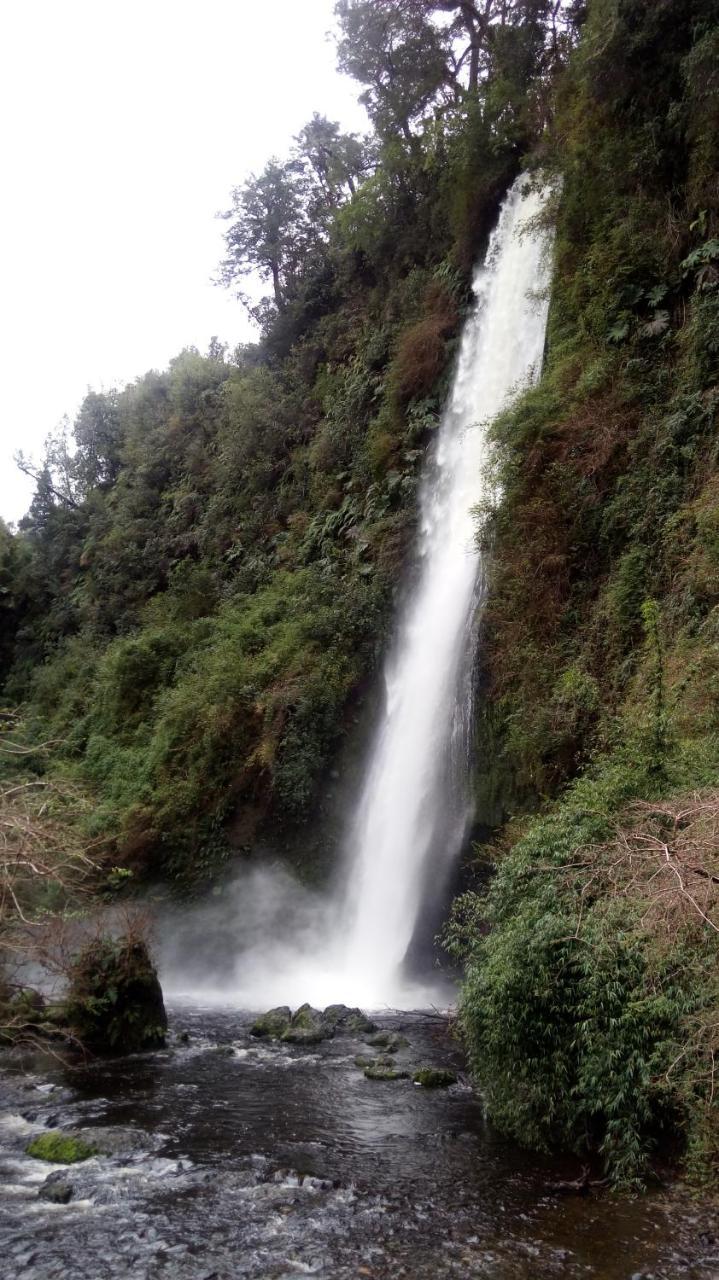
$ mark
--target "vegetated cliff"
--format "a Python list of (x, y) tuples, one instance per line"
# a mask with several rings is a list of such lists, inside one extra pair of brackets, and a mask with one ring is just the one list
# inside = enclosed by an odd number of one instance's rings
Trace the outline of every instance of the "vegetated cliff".
[[(718, 1143), (714, 1097), (719, 995), (717, 988), (717, 578), (719, 537), (715, 382), (719, 357), (718, 16), (717, 0), (598, 0), (557, 8), (540, 0), (496, 4), (493, 23), (481, 30), (479, 6), (342, 0), (342, 63), (363, 82), (376, 134), (359, 148), (321, 119), (310, 122), (287, 166), (274, 163), (234, 194), (225, 277), (235, 282), (250, 262), (273, 284), (260, 343), (229, 358), (218, 345), (205, 357), (191, 351), (115, 395), (89, 395), (75, 426), (76, 453), (52, 441), (31, 513), (17, 536), (0, 535), (1, 658), (7, 699), (24, 704), (27, 739), (54, 742), (55, 767), (73, 773), (96, 797), (88, 832), (112, 839), (116, 861), (186, 883), (267, 829), (289, 833), (315, 812), (322, 779), (382, 649), (411, 542), (417, 476), (439, 412), (472, 262), (522, 157), (562, 179), (547, 360), (543, 381), (496, 425), (498, 498), (481, 523), (492, 564), (481, 654), (477, 784), (480, 818), (500, 829), (490, 892), (462, 897), (449, 938), (467, 965), (461, 1024), (493, 1118), (523, 1141), (600, 1149), (615, 1179), (640, 1179), (662, 1138), (682, 1136), (690, 1171), (713, 1177)], [(457, 69), (457, 33), (469, 22), (465, 70)]]
[[(365, 682), (378, 660), (411, 544), (417, 478), (441, 408), (457, 329), (468, 298), (470, 269), (493, 222), (500, 198), (550, 109), (551, 75), (572, 39), (546, 0), (497, 5), (494, 24), (480, 29), (464, 6), (345, 0), (339, 4), (341, 63), (361, 81), (375, 133), (365, 140), (349, 137), (318, 115), (303, 129), (287, 162), (272, 161), (232, 194), (223, 276), (234, 287), (252, 269), (271, 283), (272, 295), (255, 308), (264, 336), (229, 359), (219, 343), (205, 356), (185, 350), (164, 373), (150, 373), (118, 393), (88, 395), (74, 427), (74, 441), (51, 439), (30, 512), (16, 537), (2, 536), (4, 696), (25, 706), (27, 738), (54, 741), (56, 762), (92, 788), (96, 802), (89, 834), (113, 840), (116, 861), (142, 872), (188, 881), (211, 872), (235, 848), (250, 845), (268, 824), (285, 835), (317, 810), (319, 789)], [(456, 64), (459, 37), (471, 41), (462, 65)]]
[(563, 77), (545, 167), (562, 174), (546, 366), (543, 378), (495, 427), (499, 497), (482, 522), (493, 565), (481, 657), (480, 794), (485, 811), (504, 824), (495, 856), (498, 870), (487, 896), (468, 894), (459, 902), (449, 938), (467, 963), (461, 1019), (475, 1071), (495, 1120), (522, 1140), (600, 1150), (614, 1179), (644, 1178), (653, 1153), (672, 1139), (694, 1177), (717, 1179), (719, 1151), (715, 1080), (719, 1035), (719, 796), (716, 785), (719, 756), (719, 472), (717, 446), (719, 347), (719, 6), (708, 0), (594, 0), (580, 45)]

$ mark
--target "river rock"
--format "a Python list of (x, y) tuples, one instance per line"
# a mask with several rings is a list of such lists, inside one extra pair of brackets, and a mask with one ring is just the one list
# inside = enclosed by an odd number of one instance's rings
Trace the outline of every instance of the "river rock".
[(363, 1036), (376, 1031), (376, 1025), (358, 1007), (348, 1007), (342, 1004), (337, 1004), (326, 1007), (322, 1016), (324, 1021), (331, 1025), (341, 1032)]
[(413, 1074), (413, 1080), (415, 1084), (428, 1088), (447, 1087), (457, 1083), (457, 1077), (455, 1073), (447, 1069), (432, 1067), (426, 1067), (418, 1070)]
[(306, 1003), (292, 1013), (288, 1006), (277, 1007), (258, 1017), (250, 1029), (250, 1035), (299, 1044), (314, 1044), (333, 1037), (337, 1034), (365, 1035), (375, 1030), (375, 1024), (358, 1008), (337, 1004), (331, 1005), (321, 1011)]
[(289, 1027), (292, 1015), (290, 1008), (287, 1005), (271, 1009), (264, 1014), (257, 1018), (250, 1029), (250, 1033), (253, 1037), (276, 1039), (280, 1038)]
[(392, 1066), (382, 1065), (378, 1062), (365, 1068), (364, 1074), (367, 1079), (378, 1081), (393, 1081), (401, 1079), (407, 1079), (409, 1075), (408, 1071)]
[(113, 1125), (109, 1126), (83, 1127), (73, 1131), (76, 1137), (91, 1147), (98, 1155), (110, 1156), (143, 1153), (156, 1150), (161, 1144), (161, 1139), (154, 1134), (129, 1126)]
[(39, 1198), (54, 1204), (68, 1204), (74, 1193), (72, 1185), (66, 1181), (65, 1175), (60, 1170), (48, 1176), (39, 1188), (38, 1193)]
[(396, 1033), (388, 1031), (380, 1031), (375, 1034), (366, 1037), (366, 1043), (374, 1047), (384, 1048), (386, 1052), (395, 1053), (401, 1049), (409, 1047), (409, 1041), (404, 1037)]
[(334, 1035), (336, 1029), (329, 1022), (325, 1021), (321, 1012), (308, 1004), (304, 1004), (293, 1015), (289, 1025), (283, 1032), (281, 1036), (282, 1040), (290, 1043), (309, 1044), (317, 1043)]
[(97, 1153), (97, 1147), (92, 1143), (87, 1143), (78, 1131), (69, 1133), (55, 1129), (51, 1129), (35, 1136), (25, 1148), (26, 1154), (35, 1159), (58, 1164), (75, 1164), (89, 1159)]

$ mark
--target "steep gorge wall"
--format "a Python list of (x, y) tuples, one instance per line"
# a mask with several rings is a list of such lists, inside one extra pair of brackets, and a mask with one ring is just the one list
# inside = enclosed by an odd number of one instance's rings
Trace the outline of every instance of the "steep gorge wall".
[(498, 498), (481, 526), (491, 565), (479, 681), (478, 788), (480, 811), (497, 827), (492, 888), (461, 898), (449, 936), (467, 966), (461, 1017), (475, 1070), (495, 1120), (522, 1140), (539, 1146), (553, 1141), (601, 1153), (614, 1179), (645, 1178), (650, 1160), (669, 1142), (682, 1151), (691, 1174), (716, 1179), (719, 1141), (712, 1083), (717, 1021), (717, 776), (719, 737), (717, 380), (719, 362), (719, 11), (709, 0), (649, 3), (597, 1), (562, 85), (545, 167), (562, 175), (546, 367), (541, 383), (495, 425)]

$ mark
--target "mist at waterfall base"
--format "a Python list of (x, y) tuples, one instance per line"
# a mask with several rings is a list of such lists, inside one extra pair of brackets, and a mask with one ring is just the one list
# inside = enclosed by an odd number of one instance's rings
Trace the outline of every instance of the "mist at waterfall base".
[(174, 910), (160, 922), (161, 969), (166, 993), (251, 1009), (278, 1004), (356, 1004), (365, 1008), (422, 1007), (446, 1001), (446, 990), (430, 972), (423, 983), (409, 977), (404, 963), (426, 895), (442, 893), (465, 838), (472, 815), (470, 764), (473, 664), (484, 581), (473, 512), (484, 496), (487, 466), (487, 425), (540, 371), (548, 307), (549, 235), (534, 224), (547, 198), (519, 178), (506, 197), (484, 259), (473, 277), (474, 305), (464, 327), (450, 395), (425, 472), (420, 497), (419, 569), (416, 584), (397, 629), (397, 638), (385, 668), (385, 702), (358, 802), (347, 831), (339, 886), (325, 896), (308, 891), (280, 866), (249, 870), (190, 911)]

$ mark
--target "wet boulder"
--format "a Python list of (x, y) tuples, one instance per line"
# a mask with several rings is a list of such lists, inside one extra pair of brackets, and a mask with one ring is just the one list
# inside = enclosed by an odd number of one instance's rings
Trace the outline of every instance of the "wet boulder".
[(155, 1150), (161, 1145), (162, 1139), (156, 1135), (131, 1126), (111, 1125), (78, 1128), (73, 1135), (81, 1142), (90, 1146), (95, 1154), (105, 1156), (124, 1156), (140, 1154)]
[(395, 1053), (402, 1049), (409, 1047), (409, 1041), (404, 1037), (395, 1032), (387, 1031), (380, 1031), (375, 1034), (365, 1037), (366, 1043), (374, 1047), (382, 1048), (389, 1053)]
[(251, 1036), (259, 1038), (279, 1039), (289, 1027), (292, 1016), (289, 1006), (282, 1006), (271, 1009), (257, 1018), (250, 1029)]
[(159, 979), (145, 942), (136, 939), (100, 937), (92, 940), (76, 957), (70, 972), (70, 988), (64, 1011), (67, 1023), (80, 1042), (96, 1054), (118, 1055), (162, 1047), (165, 1042), (167, 1018)]
[(358, 1007), (348, 1007), (342, 1004), (337, 1004), (326, 1007), (323, 1013), (323, 1020), (342, 1034), (365, 1035), (376, 1031), (376, 1025)]
[(74, 1195), (74, 1187), (59, 1169), (53, 1174), (49, 1174), (37, 1190), (38, 1197), (52, 1204), (69, 1204)]
[(336, 1031), (330, 1023), (325, 1021), (321, 1012), (308, 1004), (304, 1004), (293, 1015), (289, 1025), (282, 1034), (281, 1039), (286, 1042), (298, 1044), (313, 1044), (332, 1037)]
[(40, 1134), (30, 1141), (26, 1148), (26, 1154), (36, 1159), (57, 1164), (74, 1164), (88, 1159), (97, 1154), (97, 1147), (86, 1142), (82, 1137), (74, 1134), (64, 1133), (58, 1130), (53, 1130)]
[(378, 1061), (364, 1069), (364, 1074), (367, 1079), (375, 1081), (395, 1081), (401, 1079), (409, 1079), (409, 1072), (403, 1069)]
[(427, 1067), (418, 1069), (413, 1075), (413, 1082), (416, 1084), (426, 1088), (434, 1088), (451, 1086), (457, 1082), (457, 1077), (455, 1073), (448, 1069), (432, 1067)]
[(327, 1007), (321, 1011), (306, 1003), (292, 1013), (288, 1006), (271, 1009), (256, 1019), (250, 1030), (250, 1035), (297, 1044), (314, 1044), (332, 1038), (337, 1034), (356, 1035), (367, 1035), (377, 1028), (359, 1008), (336, 1004)]
[(49, 1175), (39, 1188), (38, 1193), (39, 1198), (48, 1202), (63, 1205), (68, 1204), (74, 1193), (74, 1188), (66, 1179), (64, 1174), (58, 1171)]

